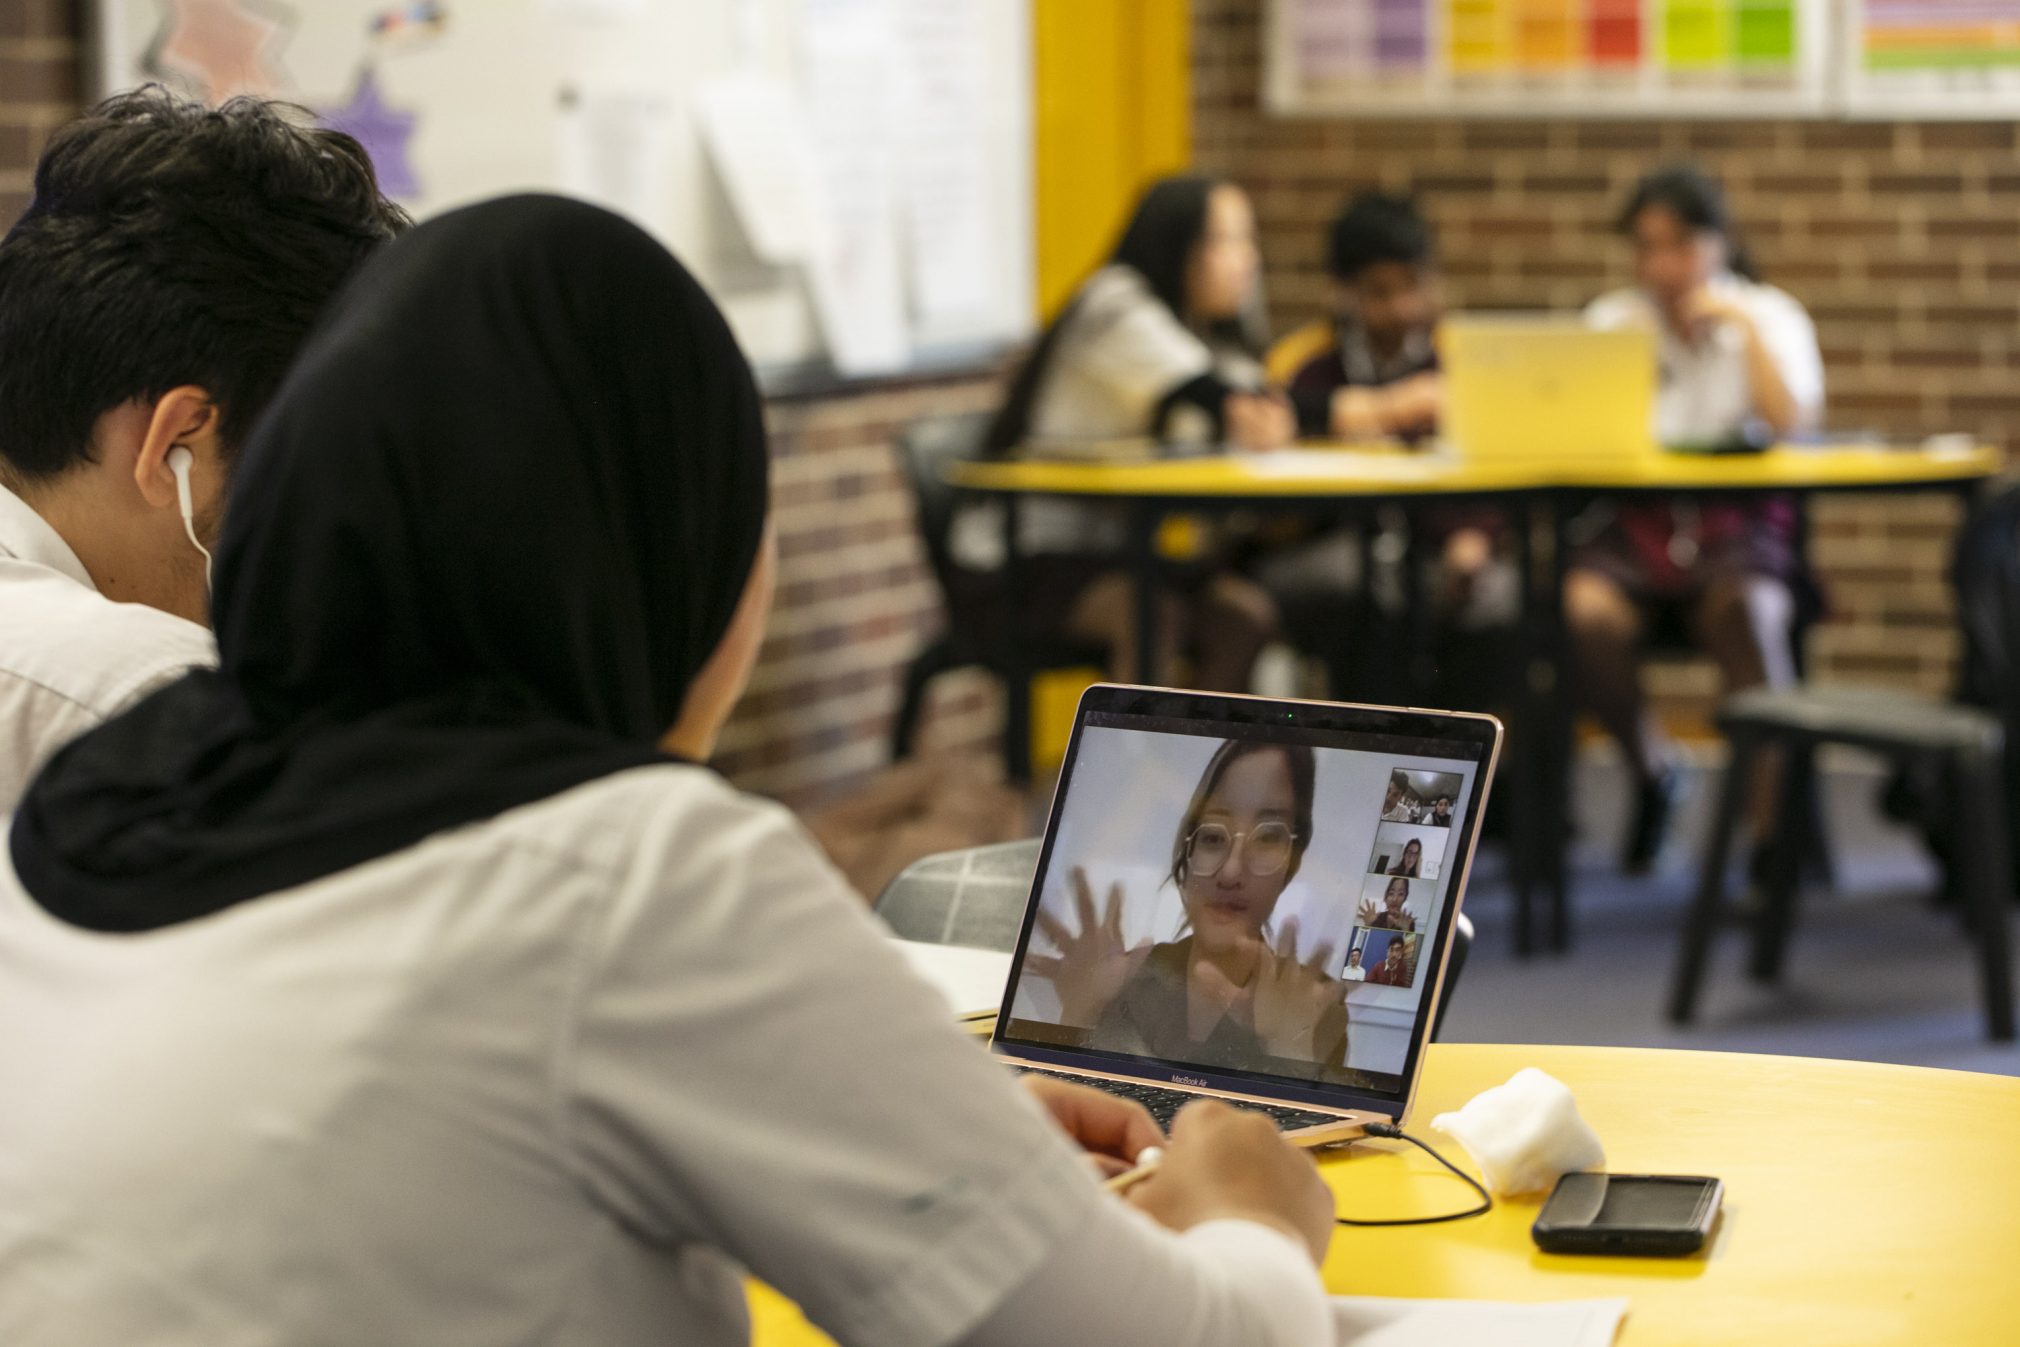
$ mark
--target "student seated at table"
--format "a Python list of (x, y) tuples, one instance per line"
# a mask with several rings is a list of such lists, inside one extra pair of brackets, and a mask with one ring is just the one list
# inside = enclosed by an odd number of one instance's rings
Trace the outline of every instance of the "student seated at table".
[[(1231, 182), (1184, 175), (1160, 180), (1145, 193), (1108, 262), (1092, 275), (1044, 332), (1016, 375), (985, 445), (990, 456), (1100, 455), (1116, 441), (1156, 440), (1161, 450), (1266, 449), (1288, 444), (1295, 431), (1289, 404), (1262, 387), (1258, 253), (1249, 199)], [(1060, 634), (1108, 648), (1112, 676), (1131, 681), (1147, 666), (1135, 650), (1133, 581), (1121, 567), (1124, 523), (1114, 510), (1081, 502), (1036, 498), (1019, 503), (1021, 607)], [(1209, 689), (1246, 690), (1255, 657), (1276, 631), (1275, 610), (1261, 589), (1222, 567), (1210, 554), (1168, 567), (1160, 628), (1168, 644), (1146, 668), (1164, 671), (1181, 648), (1192, 657), (1191, 684)], [(955, 525), (952, 544), (957, 561), (976, 570), (993, 570), (1003, 564), (1002, 508), (994, 503), (965, 507)]]
[(973, 1044), (786, 810), (735, 790), (703, 766), (755, 660), (775, 577), (762, 409), (747, 363), (702, 288), (645, 233), (606, 211), (555, 197), (513, 197), (443, 215), (388, 247), (339, 298), (246, 448), (216, 555), (218, 667), (189, 674), (72, 743), (29, 786), (0, 870), (0, 1314), (9, 1347), (240, 1342), (726, 1344), (746, 1341), (745, 1271), (794, 1298), (842, 1344), (1302, 1344), (1330, 1340), (1330, 1313), (1315, 1267), (1333, 1225), (1331, 1194), (1264, 1116), (1209, 1103), (1179, 1115), (1160, 1172), (1119, 1201), (1095, 1182), (1162, 1137), (1134, 1105), (1078, 1087), (1025, 1089)]
[[(32, 201), (0, 242), (0, 817), (12, 809), (33, 772), (66, 742), (194, 666), (214, 663), (203, 548), (212, 543), (234, 457), (324, 304), (365, 256), (407, 224), (405, 213), (378, 193), (369, 157), (351, 136), (299, 123), (284, 106), (244, 97), (212, 110), (152, 86), (113, 97), (53, 133), (36, 166)], [(175, 465), (186, 461), (191, 519), (184, 523)]]
[(1377, 193), (1363, 193), (1352, 198), (1330, 227), (1326, 260), (1332, 283), (1333, 319), (1286, 337), (1272, 357), (1272, 365), (1322, 340), (1323, 346), (1302, 359), (1288, 375), (1288, 388), (1301, 436), (1350, 441), (1421, 438), (1436, 430), (1443, 395), (1433, 334), (1440, 314), (1434, 233), (1412, 199)]
[[(1367, 191), (1351, 198), (1329, 228), (1326, 253), (1333, 317), (1297, 330), (1271, 351), (1270, 370), (1286, 379), (1301, 437), (1360, 443), (1390, 439), (1422, 445), (1438, 430), (1443, 392), (1434, 336), (1441, 313), (1435, 233), (1412, 198)], [(1286, 635), (1297, 647), (1324, 658), (1336, 684), (1354, 679), (1355, 635), (1342, 620), (1341, 590), (1353, 584), (1360, 568), (1359, 547), (1350, 531), (1334, 531), (1301, 545), (1282, 544), (1259, 554), (1253, 569), (1282, 611)], [(1427, 511), (1423, 520), (1434, 557), (1434, 601), (1442, 613), (1469, 628), (1504, 624), (1511, 615), (1516, 581), (1512, 565), (1495, 561), (1505, 524), (1496, 509), (1447, 507)]]
[[(1784, 685), (1794, 679), (1791, 637), (1801, 565), (1796, 546), (1796, 506), (1785, 496), (1743, 503), (1631, 502), (1601, 508), (1573, 524), (1575, 552), (1564, 598), (1583, 697), (1621, 747), (1639, 784), (1625, 860), (1629, 869), (1645, 869), (1659, 850), (1675, 794), (1671, 750), (1645, 708), (1639, 677), (1639, 648), (1652, 620), (1681, 617), (1717, 663), (1728, 691), (1763, 684)], [(1719, 184), (1692, 167), (1676, 166), (1652, 172), (1635, 187), (1618, 221), (1633, 245), (1637, 285), (1594, 301), (1587, 316), (1598, 327), (1650, 327), (1657, 335), (1660, 375), (1654, 433), (1667, 446), (1706, 446), (1739, 439), (1761, 444), (1815, 430), (1823, 413), (1824, 373), (1813, 324), (1798, 300), (1758, 279), (1745, 256)]]

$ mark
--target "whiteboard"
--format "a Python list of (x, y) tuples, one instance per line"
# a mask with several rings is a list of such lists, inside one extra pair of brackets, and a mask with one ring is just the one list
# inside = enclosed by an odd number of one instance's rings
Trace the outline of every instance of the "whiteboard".
[[(98, 0), (97, 59), (104, 93), (156, 79), (201, 98), (249, 91), (298, 101), (364, 138), (390, 190), (420, 218), (510, 190), (563, 191), (610, 204), (654, 233), (704, 280), (769, 384), (816, 369), (875, 376), (974, 356), (1025, 338), (1033, 321), (1029, 0), (453, 0), (437, 5), (358, 0)], [(774, 209), (755, 219), (710, 154), (701, 107), (756, 90), (760, 107), (784, 107), (792, 153), (779, 158), (813, 177), (755, 197)]]

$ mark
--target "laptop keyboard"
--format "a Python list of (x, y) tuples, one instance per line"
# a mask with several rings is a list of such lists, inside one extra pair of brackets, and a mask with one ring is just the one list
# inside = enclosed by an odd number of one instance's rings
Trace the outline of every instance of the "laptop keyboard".
[[(1195, 1093), (1139, 1082), (1106, 1079), (1018, 1066), (1014, 1069), (1018, 1075), (1035, 1074), (1095, 1088), (1143, 1104), (1161, 1128), (1168, 1128), (1178, 1111), (1188, 1103), (1205, 1096)], [(1282, 1106), (1274, 1106), (1245, 1101), (1223, 1100), (1233, 1106), (1263, 1113), (1271, 1118), (1282, 1132), (1341, 1122), (1341, 1116)]]

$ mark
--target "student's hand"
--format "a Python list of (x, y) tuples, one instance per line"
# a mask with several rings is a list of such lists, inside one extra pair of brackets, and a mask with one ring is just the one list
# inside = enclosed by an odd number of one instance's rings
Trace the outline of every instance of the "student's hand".
[(1375, 900), (1363, 898), (1357, 909), (1357, 925), (1372, 926), (1381, 914), (1381, 906)]
[(1295, 413), (1288, 400), (1281, 395), (1232, 392), (1225, 397), (1223, 405), (1227, 439), (1234, 445), (1245, 450), (1258, 451), (1280, 448), (1293, 441), (1296, 431)]
[(1685, 296), (1678, 308), (1678, 322), (1693, 341), (1703, 341), (1720, 325), (1731, 325), (1744, 333), (1753, 330), (1751, 315), (1732, 298), (1714, 291), (1708, 286), (1700, 286)]
[(1138, 1155), (1148, 1147), (1162, 1147), (1166, 1139), (1145, 1107), (1135, 1102), (1088, 1086), (1031, 1074), (1022, 1078), (1022, 1083), (1052, 1115), (1055, 1122), (1086, 1151), (1104, 1177), (1112, 1177), (1133, 1168)]
[(1179, 1232), (1215, 1219), (1244, 1219), (1270, 1226), (1304, 1243), (1316, 1265), (1322, 1262), (1334, 1230), (1335, 1201), (1308, 1155), (1284, 1141), (1268, 1116), (1204, 1098), (1186, 1106), (1176, 1118), (1157, 1173), (1130, 1189), (1125, 1199), (1167, 1227)]
[(1125, 946), (1121, 927), (1123, 896), (1120, 884), (1111, 885), (1104, 913), (1097, 917), (1093, 894), (1084, 868), (1075, 866), (1069, 875), (1081, 927), (1077, 932), (1041, 908), (1036, 919), (1037, 927), (1060, 952), (1055, 956), (1026, 954), (1025, 971), (1052, 981), (1060, 999), (1064, 1024), (1091, 1028), (1150, 953), (1152, 943), (1145, 941), (1133, 947)]
[(1435, 429), (1439, 421), (1442, 405), (1442, 379), (1437, 373), (1427, 372), (1400, 381), (1383, 390), (1382, 416), (1387, 429), (1394, 434), (1421, 434)]

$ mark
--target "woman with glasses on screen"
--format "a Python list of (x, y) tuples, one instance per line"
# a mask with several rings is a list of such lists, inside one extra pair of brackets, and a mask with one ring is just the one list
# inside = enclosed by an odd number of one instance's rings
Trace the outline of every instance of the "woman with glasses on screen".
[(1230, 739), (1210, 759), (1174, 837), (1170, 876), (1180, 895), (1186, 917), (1178, 940), (1126, 947), (1122, 932), (1123, 892), (1113, 885), (1099, 914), (1084, 868), (1071, 872), (1080, 930), (1041, 909), (1036, 922), (1059, 953), (1027, 957), (1027, 970), (1054, 982), (1065, 1023), (1092, 1028), (1086, 1047), (1241, 1069), (1267, 1069), (1284, 1060), (1343, 1067), (1347, 1042), (1346, 983), (1330, 974), (1334, 946), (1323, 942), (1300, 960), (1295, 917), (1273, 932), (1270, 919), (1312, 840), (1315, 761), (1310, 747)]
[(1421, 840), (1411, 838), (1405, 845), (1401, 854), (1388, 871), (1390, 875), (1414, 878), (1420, 875), (1422, 851)]

